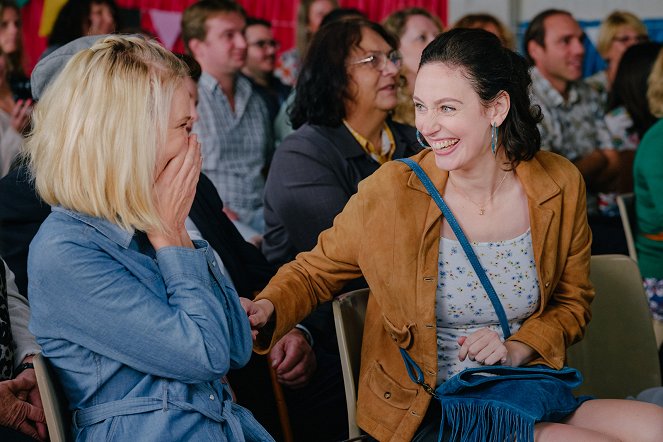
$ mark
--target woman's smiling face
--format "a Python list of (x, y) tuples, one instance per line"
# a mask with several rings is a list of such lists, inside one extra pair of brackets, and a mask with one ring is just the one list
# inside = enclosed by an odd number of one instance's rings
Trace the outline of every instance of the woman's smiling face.
[(485, 107), (462, 68), (449, 66), (442, 63), (428, 63), (421, 67), (416, 78), (414, 95), (416, 127), (428, 142), (434, 151), (437, 166), (444, 170), (467, 170), (486, 159), (494, 160), (490, 145), (492, 114), (492, 106)]

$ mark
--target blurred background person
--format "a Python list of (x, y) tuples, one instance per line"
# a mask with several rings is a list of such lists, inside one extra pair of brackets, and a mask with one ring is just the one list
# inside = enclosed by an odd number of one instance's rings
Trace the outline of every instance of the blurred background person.
[[(274, 128), (275, 146), (277, 146), (290, 134), (294, 131), (290, 118), (290, 112), (296, 96), (294, 87), (287, 99), (281, 107), (274, 122)], [(367, 18), (362, 12), (355, 8), (336, 8), (326, 15), (323, 19), (320, 25), (321, 27), (327, 24), (335, 21), (352, 17)]]
[(639, 266), (655, 323), (655, 330), (659, 344), (663, 339), (663, 50), (659, 52), (648, 81), (647, 97), (650, 111), (659, 120), (651, 126), (642, 139), (636, 152), (633, 171), (636, 215), (638, 233), (635, 238)]
[(662, 45), (654, 42), (648, 42), (631, 46), (622, 57), (609, 94), (608, 111), (605, 116), (606, 124), (612, 136), (613, 142), (620, 158), (620, 165), (617, 186), (617, 193), (627, 193), (633, 191), (633, 162), (635, 151), (646, 131), (656, 122), (657, 118), (652, 114), (647, 101), (647, 81)]
[(23, 68), (24, 58), (21, 15), (17, 4), (12, 0), (2, 0), (0, 3), (0, 51), (7, 55), (7, 72), (11, 89), (15, 99), (22, 99), (31, 98), (29, 78), (25, 73)]
[(403, 58), (401, 73), (401, 81), (398, 92), (398, 105), (395, 110), (392, 117), (394, 121), (414, 126), (414, 107), (412, 96), (414, 89), (414, 82), (423, 50), (443, 29), (440, 19), (424, 8), (412, 7), (393, 12), (383, 20), (383, 27), (399, 40), (399, 50)]
[[(391, 121), (389, 114), (397, 105), (398, 74), (401, 64), (397, 40), (379, 25), (362, 18), (348, 17), (324, 24), (313, 39), (299, 78), (291, 118), (295, 131), (284, 140), (276, 151), (265, 186), (265, 212), (266, 230), (262, 249), (269, 262), (279, 266), (291, 261), (300, 252), (310, 250), (315, 244), (319, 234), (331, 226), (334, 218), (357, 191), (359, 183), (387, 161), (412, 155), (420, 149), (414, 128)], [(347, 437), (347, 419), (342, 378), (331, 305), (327, 302), (282, 339), (270, 354), (279, 380), (283, 384), (296, 439), (304, 441), (338, 440)], [(347, 291), (367, 286), (363, 279), (348, 284)]]
[(459, 28), (482, 29), (492, 33), (498, 37), (504, 47), (514, 50), (515, 48), (515, 39), (513, 34), (506, 25), (502, 23), (499, 19), (492, 15), (487, 13), (475, 13), (465, 15), (456, 21), (452, 27), (453, 28)]
[(251, 82), (254, 90), (261, 96), (268, 108), (271, 123), (273, 123), (280, 108), (287, 98), (292, 88), (279, 80), (274, 74), (276, 59), (279, 43), (274, 37), (270, 22), (266, 20), (248, 17), (246, 21), (246, 26), (244, 30), (247, 46), (247, 52), (245, 64), (241, 71)]
[(608, 103), (608, 95), (612, 87), (622, 55), (632, 45), (648, 41), (648, 35), (647, 28), (639, 18), (627, 11), (614, 11), (604, 19), (600, 27), (597, 42), (597, 50), (607, 65), (606, 69), (598, 72), (586, 79), (587, 83), (600, 94), (602, 102), (605, 107)]
[(9, 61), (7, 55), (0, 51), (0, 179), (7, 174), (14, 159), (20, 151), (23, 141), (23, 132), (26, 128), (29, 122), (30, 115), (32, 108), (32, 100), (28, 98), (15, 100), (9, 84), (8, 73), (8, 69)]
[(293, 87), (298, 77), (301, 64), (307, 51), (311, 40), (319, 28), (324, 17), (330, 12), (338, 7), (338, 0), (301, 0), (297, 12), (296, 35), (296, 40), (295, 47), (281, 53), (276, 67), (275, 74), (282, 82)]
[(80, 37), (88, 35), (97, 35), (110, 34), (119, 28), (118, 19), (118, 11), (114, 0), (69, 0), (61, 9), (55, 21), (50, 35), (48, 39), (48, 47), (41, 57), (42, 58), (49, 54), (55, 49)]

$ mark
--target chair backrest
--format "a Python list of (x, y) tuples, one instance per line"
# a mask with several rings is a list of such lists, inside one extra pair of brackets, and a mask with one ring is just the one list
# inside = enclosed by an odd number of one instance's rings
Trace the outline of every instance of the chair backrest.
[(617, 196), (617, 203), (626, 238), (629, 255), (633, 260), (637, 262), (637, 253), (634, 240), (634, 235), (637, 231), (637, 227), (635, 209), (634, 193), (627, 193)]
[(364, 322), (369, 293), (369, 289), (361, 289), (338, 296), (333, 302), (333, 311), (343, 375), (348, 415), (349, 438), (361, 437), (361, 433), (356, 423), (356, 410), (357, 394)]
[(70, 436), (69, 412), (60, 385), (47, 360), (40, 352), (33, 359), (34, 367), (49, 434), (51, 442), (65, 442), (71, 439)]
[(661, 385), (661, 377), (656, 344), (648, 304), (637, 264), (631, 259), (623, 255), (599, 255), (591, 257), (591, 269), (590, 278), (596, 290), (596, 296), (592, 305), (592, 317), (584, 339), (568, 350), (568, 365), (578, 369), (583, 373), (585, 383), (578, 389), (577, 394), (588, 394), (600, 398), (623, 398), (636, 395), (644, 389)]

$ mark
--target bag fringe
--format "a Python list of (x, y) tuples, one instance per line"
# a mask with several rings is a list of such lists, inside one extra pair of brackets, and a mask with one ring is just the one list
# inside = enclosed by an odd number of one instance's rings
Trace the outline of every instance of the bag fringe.
[[(509, 407), (501, 406), (489, 401), (447, 398), (443, 398), (442, 407), (441, 430), (443, 426), (450, 433), (449, 441), (523, 442), (534, 442), (534, 427), (535, 421), (532, 417), (524, 415)], [(442, 440), (443, 434), (440, 430), (439, 442)]]

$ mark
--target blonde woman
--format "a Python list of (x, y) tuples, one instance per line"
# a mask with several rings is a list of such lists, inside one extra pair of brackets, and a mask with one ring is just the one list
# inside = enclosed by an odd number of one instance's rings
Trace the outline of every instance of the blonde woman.
[(440, 19), (424, 8), (410, 7), (392, 13), (384, 19), (383, 25), (386, 30), (399, 40), (399, 49), (403, 58), (401, 73), (401, 84), (398, 90), (398, 105), (394, 111), (392, 118), (397, 122), (414, 126), (414, 119), (415, 115), (412, 97), (415, 79), (422, 51), (443, 29)]
[(630, 12), (617, 10), (607, 16), (601, 25), (597, 42), (597, 50), (607, 64), (607, 68), (593, 75), (585, 80), (601, 95), (604, 106), (607, 104), (608, 96), (615, 78), (622, 55), (630, 46), (648, 41), (648, 34), (647, 29), (641, 20)]
[(199, 143), (189, 132), (191, 124), (190, 99), (184, 84), (188, 69), (181, 61), (155, 43), (136, 37), (107, 37), (75, 55), (45, 93), (35, 109), (35, 128), (27, 143), (27, 153), (37, 192), (54, 209), (32, 242), (28, 261), (30, 298), (33, 309), (31, 329), (62, 382), (73, 417), (74, 440), (138, 440), (142, 441), (185, 440), (216, 441), (273, 440), (246, 410), (233, 403), (228, 386), (221, 380), (228, 370), (245, 364), (251, 355), (251, 333), (238, 297), (221, 273), (206, 241), (191, 241), (184, 224), (191, 207), (202, 162)]

